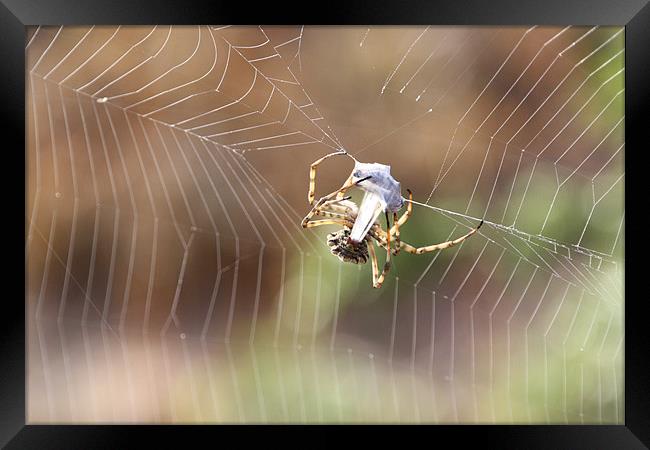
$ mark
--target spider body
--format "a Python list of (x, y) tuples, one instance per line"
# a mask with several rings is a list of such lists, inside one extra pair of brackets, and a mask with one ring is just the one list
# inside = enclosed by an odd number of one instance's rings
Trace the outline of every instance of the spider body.
[[(377, 163), (361, 163), (343, 150), (323, 157), (311, 164), (308, 200), (314, 206), (301, 223), (304, 228), (335, 224), (341, 226), (341, 229), (327, 236), (327, 242), (331, 252), (344, 262), (362, 264), (371, 259), (373, 276), (373, 287), (380, 288), (391, 267), (391, 256), (396, 255), (402, 250), (415, 255), (448, 248), (461, 242), (477, 232), (484, 221), (465, 235), (451, 241), (422, 247), (415, 247), (401, 240), (400, 229), (412, 215), (412, 192), (408, 190), (409, 200), (406, 212), (399, 219), (397, 213), (404, 205), (399, 183), (390, 175), (390, 166)], [(344, 184), (337, 190), (319, 199), (314, 205), (316, 167), (326, 159), (337, 155), (347, 155), (355, 161), (355, 167)], [(359, 207), (344, 194), (353, 187), (360, 187), (365, 193)], [(386, 258), (382, 272), (380, 274), (374, 244), (386, 251)], [(386, 230), (376, 221), (383, 211), (386, 219)], [(393, 224), (391, 227), (389, 213), (393, 215)]]
[(368, 245), (365, 239), (359, 243), (355, 242), (350, 239), (350, 228), (345, 227), (338, 231), (328, 234), (327, 239), (327, 243), (330, 248), (331, 253), (336, 256), (342, 261), (357, 264), (365, 264), (369, 258), (369, 254)]

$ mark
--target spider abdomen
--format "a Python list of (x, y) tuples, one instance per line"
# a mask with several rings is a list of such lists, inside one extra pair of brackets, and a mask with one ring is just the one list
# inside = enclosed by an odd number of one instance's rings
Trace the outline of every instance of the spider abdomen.
[(330, 248), (331, 253), (337, 256), (342, 261), (357, 264), (365, 264), (369, 258), (367, 242), (363, 239), (361, 242), (355, 243), (350, 240), (350, 229), (345, 228), (336, 232), (328, 234), (327, 239), (327, 243)]

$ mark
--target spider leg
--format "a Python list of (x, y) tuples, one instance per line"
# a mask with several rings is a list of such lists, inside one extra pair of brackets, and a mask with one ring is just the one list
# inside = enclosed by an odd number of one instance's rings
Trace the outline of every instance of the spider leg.
[(400, 242), (401, 244), (400, 238), (399, 225), (397, 213), (393, 213), (394, 226), (391, 230), (391, 234), (393, 234), (393, 228), (395, 231), (394, 230), (395, 240), (395, 245), (394, 254), (395, 254), (399, 253), (400, 249)]
[(344, 199), (345, 192), (350, 188), (362, 182), (371, 178), (373, 177), (371, 176), (367, 176), (358, 180), (352, 182), (353, 178), (351, 174), (342, 187), (338, 192), (336, 196), (336, 200), (339, 201)]
[(371, 228), (368, 232), (368, 236), (372, 238), (376, 241), (377, 245), (384, 249), (388, 248), (387, 247), (386, 242), (384, 236), (386, 235), (378, 232), (376, 226), (377, 226), (375, 223), (375, 227)]
[(368, 176), (353, 182), (351, 180), (351, 176), (348, 180), (340, 189), (320, 198), (312, 208), (312, 209), (302, 221), (301, 224), (304, 228), (311, 218), (326, 204), (338, 202), (343, 200), (343, 198), (339, 199), (335, 197), (342, 192), (346, 191), (352, 187), (372, 177)]
[(342, 200), (348, 188), (352, 186), (352, 175), (350, 175), (346, 180), (342, 186), (342, 188), (337, 192), (336, 196), (336, 200)]
[(324, 202), (319, 208), (320, 212), (321, 211), (326, 208), (330, 209), (336, 212), (340, 212), (350, 214), (354, 212), (352, 207), (347, 205), (339, 204), (344, 201), (351, 199), (351, 195), (346, 197), (338, 198)]
[(314, 202), (315, 198), (315, 188), (316, 170), (317, 166), (327, 159), (333, 156), (343, 155), (350, 156), (353, 160), (354, 158), (350, 155), (344, 150), (328, 154), (320, 158), (310, 165), (310, 178), (308, 196), (308, 200), (311, 206)]
[(378, 278), (378, 263), (376, 254), (373, 243), (369, 240), (368, 241), (368, 248), (370, 256), (372, 267), (373, 287), (377, 287), (375, 285)]
[[(391, 265), (391, 259), (390, 238), (390, 234), (387, 234), (386, 248), (387, 252), (386, 260), (381, 274), (376, 278), (373, 277), (373, 288), (380, 288), (384, 281), (386, 274), (390, 271)], [(390, 227), (388, 212), (386, 212), (387, 229), (391, 228)]]
[[(389, 248), (388, 247), (387, 242), (388, 233), (381, 228), (378, 224), (374, 224), (372, 228), (369, 230), (368, 234), (372, 237), (377, 241), (378, 245), (385, 249)], [(392, 250), (393, 254), (395, 254), (399, 251), (395, 246)], [(400, 251), (403, 247), (402, 242), (400, 239)]]
[[(393, 254), (397, 254), (402, 249), (399, 228), (405, 224), (412, 215), (412, 203), (408, 201), (407, 210), (397, 221), (395, 213), (393, 226), (390, 230), (390, 235), (396, 237), (396, 244), (393, 249)], [(382, 237), (374, 236), (384, 248), (387, 234), (378, 224), (375, 224), (372, 229), (378, 235)], [(412, 192), (408, 188), (409, 200), (412, 200)]]
[(353, 222), (345, 220), (339, 219), (324, 219), (322, 220), (309, 221), (302, 225), (305, 228), (310, 228), (319, 226), (324, 225), (330, 225), (334, 224), (343, 226), (351, 228), (353, 226)]
[(406, 251), (413, 254), (421, 254), (437, 250), (442, 250), (456, 245), (462, 242), (466, 239), (475, 234), (482, 225), (483, 223), (483, 219), (478, 226), (465, 235), (453, 240), (442, 243), (421, 247), (416, 248), (405, 242), (401, 240), (401, 248)]
[[(330, 204), (328, 211), (321, 207), (321, 208), (314, 207), (307, 216), (303, 220), (301, 225), (305, 228), (309, 228), (321, 225), (330, 224), (339, 224), (351, 228), (354, 224), (355, 215), (351, 215), (351, 208), (338, 205)], [(313, 220), (314, 216), (324, 217), (331, 220)]]
[[(324, 200), (322, 199), (317, 202), (317, 203), (302, 220), (301, 224), (303, 228), (307, 228), (307, 225), (312, 219), (315, 215), (318, 215), (326, 217), (334, 217), (347, 220), (353, 222), (353, 217), (350, 216), (347, 210), (344, 209), (345, 214), (340, 213), (331, 211), (326, 211), (323, 209), (327, 204), (337, 200), (322, 201)], [(341, 206), (339, 205), (333, 205), (329, 204), (330, 209), (339, 210), (334, 206)]]
[(333, 211), (323, 210), (318, 210), (313, 214), (323, 217), (340, 219), (352, 222), (351, 217), (343, 213)]
[[(394, 223), (393, 227), (391, 228), (390, 232), (397, 237), (399, 232), (399, 227), (403, 226), (408, 220), (412, 214), (412, 202), (410, 201), (408, 203), (406, 212), (402, 215), (398, 221)], [(409, 196), (409, 201), (413, 198), (411, 190), (407, 189)]]
[(327, 196), (320, 199), (312, 208), (309, 212), (303, 219), (301, 223), (302, 227), (307, 228), (307, 225), (310, 221), (314, 215), (319, 215), (322, 211), (323, 206), (332, 200), (326, 197), (333, 197), (337, 191), (335, 191)]

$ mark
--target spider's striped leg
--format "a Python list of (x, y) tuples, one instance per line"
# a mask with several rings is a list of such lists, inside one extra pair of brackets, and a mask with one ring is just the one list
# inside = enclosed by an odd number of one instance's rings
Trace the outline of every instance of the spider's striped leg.
[(342, 220), (349, 223), (349, 224), (353, 225), (355, 217), (345, 213), (329, 210), (317, 209), (319, 210), (315, 210), (314, 215), (321, 217), (331, 218), (336, 219)]
[[(388, 247), (386, 240), (387, 234), (381, 227), (379, 224), (375, 223), (368, 232), (368, 235), (375, 239), (378, 245), (386, 250)], [(395, 249), (393, 249), (394, 254)]]
[(341, 187), (337, 192), (335, 200), (342, 200), (345, 195), (345, 192), (353, 185), (352, 180), (352, 175), (350, 175), (346, 180)]
[(400, 238), (399, 225), (397, 213), (393, 213), (394, 225), (392, 230), (391, 228), (391, 235), (393, 232), (393, 228), (395, 231), (394, 233), (395, 237), (395, 246), (394, 251), (393, 249), (394, 254), (398, 254), (400, 250)]
[(373, 287), (376, 287), (375, 284), (378, 277), (378, 263), (376, 254), (373, 243), (368, 239), (368, 248), (370, 256), (372, 267)]
[(326, 196), (321, 198), (312, 208), (309, 212), (303, 219), (301, 223), (302, 227), (307, 228), (307, 225), (310, 221), (314, 215), (319, 215), (320, 212), (322, 212), (321, 209), (325, 205), (332, 201), (331, 199), (336, 195), (338, 191), (334, 191)]
[(381, 229), (378, 224), (374, 224), (372, 228), (368, 231), (368, 235), (376, 240), (378, 245), (383, 248), (386, 249), (386, 242), (385, 238), (386, 234)]
[(458, 238), (454, 240), (438, 244), (431, 245), (417, 248), (412, 246), (408, 244), (403, 241), (401, 243), (401, 248), (406, 251), (410, 253), (417, 254), (421, 254), (437, 250), (442, 250), (451, 247), (460, 243), (471, 236), (476, 233), (483, 223), (483, 219), (478, 226), (465, 235)]
[[(306, 228), (306, 225), (313, 216), (325, 205), (329, 203), (337, 202), (343, 200), (343, 198), (335, 198), (339, 194), (346, 191), (352, 187), (372, 177), (368, 176), (353, 182), (349, 181), (344, 184), (340, 189), (320, 198), (312, 208), (312, 209), (302, 221), (302, 226)], [(351, 180), (351, 177), (348, 179)]]
[[(327, 217), (333, 217), (349, 219), (348, 215), (343, 216), (338, 213), (323, 211), (324, 207), (329, 204), (336, 201), (331, 199), (336, 193), (336, 191), (327, 196), (320, 199), (312, 208), (309, 212), (303, 219), (301, 223), (303, 228), (307, 228), (307, 225), (315, 215), (319, 215)], [(333, 204), (329, 206), (332, 208)]]
[(322, 211), (325, 207), (337, 212), (348, 213), (353, 212), (351, 206), (339, 204), (344, 201), (351, 199), (351, 196), (343, 197), (339, 199), (337, 194), (337, 198), (324, 202), (318, 209)]
[[(390, 233), (386, 233), (386, 246), (387, 254), (385, 263), (381, 274), (377, 278), (373, 277), (373, 288), (380, 288), (384, 281), (386, 275), (389, 271), (391, 267), (391, 252), (390, 243), (391, 239), (390, 237)], [(387, 229), (390, 229), (390, 226), (388, 212), (386, 212)]]
[[(406, 212), (400, 217), (398, 221), (396, 221), (390, 231), (391, 234), (396, 236), (399, 241), (399, 227), (403, 226), (408, 220), (412, 214), (412, 197), (413, 199), (412, 193), (410, 189), (406, 189), (409, 195), (409, 200)], [(395, 248), (399, 251), (399, 245)]]
[(339, 219), (325, 219), (321, 220), (309, 221), (302, 225), (305, 228), (310, 228), (319, 226), (324, 225), (331, 225), (333, 224), (351, 228), (353, 226), (353, 222), (347, 220)]
[(367, 176), (363, 178), (353, 181), (353, 178), (351, 174), (346, 181), (342, 186), (337, 192), (335, 201), (340, 201), (344, 199), (345, 192), (351, 188), (362, 182), (372, 178), (372, 176)]
[(310, 167), (310, 176), (308, 196), (308, 200), (310, 205), (314, 204), (315, 196), (315, 186), (316, 170), (317, 166), (327, 159), (333, 156), (343, 155), (347, 155), (347, 151), (340, 151), (332, 153), (326, 155), (312, 163)]

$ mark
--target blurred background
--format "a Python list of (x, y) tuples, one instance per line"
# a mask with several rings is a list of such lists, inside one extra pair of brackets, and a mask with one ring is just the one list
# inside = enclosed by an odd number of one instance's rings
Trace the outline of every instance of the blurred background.
[[(75, 27), (41, 26), (27, 29), (27, 222), (28, 420), (32, 423), (296, 423), (623, 423), (624, 29), (609, 27), (411, 27), (219, 26)], [(402, 239), (418, 247), (459, 237), (485, 219), (481, 231), (457, 247), (424, 255), (398, 254), (382, 288), (373, 290), (370, 265), (344, 264), (329, 253), (325, 236), (337, 226), (302, 229), (299, 222), (310, 209), (306, 196), (311, 162), (342, 147), (361, 161), (388, 164), (394, 177), (415, 194), (413, 216), (401, 230)], [(353, 169), (350, 158), (335, 157), (318, 166), (316, 198), (339, 188)]]

